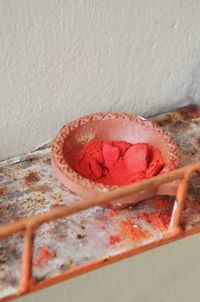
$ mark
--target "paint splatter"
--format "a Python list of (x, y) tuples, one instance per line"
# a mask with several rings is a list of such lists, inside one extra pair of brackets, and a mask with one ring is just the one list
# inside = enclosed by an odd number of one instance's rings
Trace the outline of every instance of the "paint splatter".
[(159, 230), (163, 231), (167, 229), (169, 225), (170, 221), (171, 218), (169, 214), (165, 214), (152, 212), (150, 213), (140, 213), (138, 216), (138, 218), (143, 220), (147, 222), (152, 225), (153, 228)]
[(42, 266), (47, 265), (49, 260), (53, 259), (56, 256), (54, 252), (50, 251), (48, 247), (47, 246), (43, 246), (40, 251), (38, 255), (37, 260), (33, 262), (33, 266), (36, 267), (38, 267)]
[(121, 240), (119, 236), (117, 235), (111, 235), (109, 238), (109, 244), (114, 245), (117, 243), (119, 243)]
[(123, 220), (120, 225), (121, 231), (124, 236), (130, 241), (138, 241), (144, 239), (149, 238), (149, 233), (146, 231), (142, 230), (142, 228), (140, 226), (133, 223), (130, 218)]
[(6, 193), (6, 188), (2, 186), (0, 186), (0, 196), (4, 196)]
[(33, 172), (29, 172), (29, 173), (26, 177), (25, 175), (24, 181), (26, 185), (29, 185), (33, 183), (34, 182), (36, 182), (40, 180), (40, 176), (39, 176), (38, 172), (37, 172), (31, 171)]

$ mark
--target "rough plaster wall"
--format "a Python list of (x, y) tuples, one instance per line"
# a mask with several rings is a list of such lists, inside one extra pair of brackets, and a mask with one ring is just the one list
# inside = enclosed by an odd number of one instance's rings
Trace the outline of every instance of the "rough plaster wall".
[(0, 0), (0, 129), (1, 137), (0, 158), (23, 152), (50, 139), (63, 124), (72, 119), (89, 112), (112, 110), (113, 111), (126, 111), (144, 115), (148, 115), (172, 108), (187, 101), (198, 102), (200, 98), (200, 90), (199, 86), (200, 78), (200, 0), (170, 0), (166, 1), (160, 0), (109, 0), (56, 0)]

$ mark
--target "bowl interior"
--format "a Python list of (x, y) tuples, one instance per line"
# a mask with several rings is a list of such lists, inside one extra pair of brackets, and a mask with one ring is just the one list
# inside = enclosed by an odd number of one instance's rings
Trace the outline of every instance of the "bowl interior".
[(168, 137), (166, 135), (162, 135), (162, 131), (159, 127), (155, 129), (149, 122), (139, 122), (130, 120), (126, 120), (122, 118), (117, 118), (117, 119), (95, 120), (97, 121), (89, 120), (86, 124), (78, 126), (76, 129), (72, 130), (66, 138), (64, 143), (63, 152), (64, 157), (68, 165), (74, 170), (74, 159), (77, 153), (82, 148), (84, 144), (90, 141), (95, 139), (106, 140), (121, 140), (133, 143), (145, 142), (150, 144), (160, 149), (162, 155), (165, 162), (169, 162), (171, 158), (170, 157), (170, 146)]

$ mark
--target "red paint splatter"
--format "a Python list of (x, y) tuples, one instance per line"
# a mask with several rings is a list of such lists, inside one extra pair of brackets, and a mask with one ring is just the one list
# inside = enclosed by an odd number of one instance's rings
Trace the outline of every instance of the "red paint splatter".
[(129, 218), (127, 219), (122, 221), (120, 225), (121, 231), (124, 236), (130, 241), (136, 241), (144, 239), (149, 238), (149, 233), (146, 231), (142, 230), (142, 229), (139, 225), (133, 224), (133, 222)]
[(49, 250), (47, 246), (45, 246), (41, 249), (40, 254), (40, 259), (46, 259), (44, 260), (49, 259), (55, 258), (53, 257), (55, 256), (54, 253)]
[(140, 213), (138, 216), (138, 218), (143, 220), (147, 222), (152, 225), (153, 228), (159, 230), (163, 231), (164, 230), (168, 228), (170, 221), (171, 218), (169, 214), (165, 214), (154, 212), (150, 212), (152, 213)]
[(42, 266), (47, 265), (49, 260), (53, 259), (55, 257), (55, 253), (49, 250), (50, 249), (46, 246), (43, 246), (40, 251), (38, 255), (37, 260), (33, 262), (33, 266), (35, 267), (39, 267)]
[(6, 194), (6, 188), (2, 186), (0, 186), (0, 196), (2, 196)]
[(29, 186), (30, 185), (34, 182), (36, 182), (40, 180), (40, 176), (37, 172), (31, 171), (33, 172), (29, 172), (29, 174), (25, 176), (24, 180), (25, 184)]
[(25, 178), (24, 181), (25, 185), (27, 185), (28, 186), (32, 184), (32, 180), (28, 179)]
[(120, 242), (121, 240), (119, 236), (115, 235), (113, 236), (112, 234), (109, 238), (109, 242), (111, 245), (115, 245), (115, 244)]

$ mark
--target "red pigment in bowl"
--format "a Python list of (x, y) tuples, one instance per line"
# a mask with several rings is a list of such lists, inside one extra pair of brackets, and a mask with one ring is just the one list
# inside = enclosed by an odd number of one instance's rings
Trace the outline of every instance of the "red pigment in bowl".
[(133, 144), (123, 141), (110, 141), (94, 140), (84, 145), (84, 146), (80, 151), (75, 158), (75, 168), (76, 172), (89, 179), (107, 185), (127, 185), (136, 181), (151, 177), (158, 174), (164, 166), (164, 162), (160, 150), (147, 143), (141, 143)]

